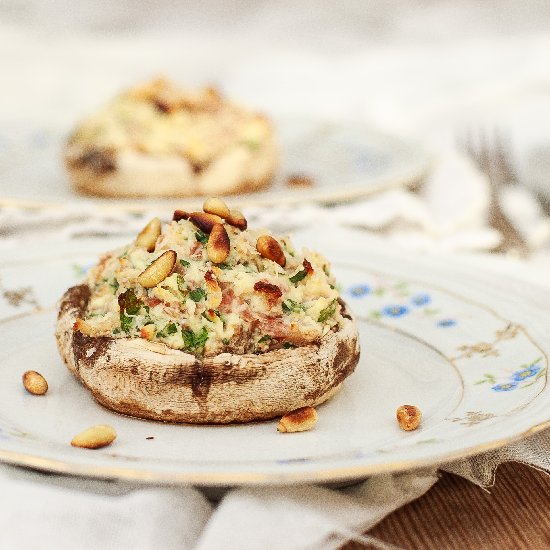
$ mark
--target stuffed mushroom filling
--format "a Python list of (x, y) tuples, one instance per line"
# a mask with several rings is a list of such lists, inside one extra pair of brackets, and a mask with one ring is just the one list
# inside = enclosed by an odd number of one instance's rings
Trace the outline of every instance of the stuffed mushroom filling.
[(208, 88), (195, 92), (181, 90), (165, 79), (158, 79), (122, 93), (95, 115), (83, 121), (70, 138), (67, 161), (70, 165), (85, 166), (98, 170), (98, 159), (105, 150), (110, 154), (123, 151), (133, 151), (162, 158), (168, 155), (180, 156), (188, 160), (196, 173), (200, 173), (215, 159), (231, 150), (243, 149), (257, 153), (272, 137), (272, 126), (264, 116), (248, 111), (223, 99), (215, 89)]
[(275, 237), (265, 230), (241, 229), (221, 218), (207, 214), (214, 227), (195, 213), (184, 214), (171, 222), (152, 230), (149, 223), (149, 235), (104, 256), (88, 275), (90, 295), (85, 315), (76, 321), (74, 329), (93, 336), (107, 336), (115, 338), (142, 338), (199, 356), (213, 356), (226, 351), (241, 354), (253, 353), (260, 354), (276, 349), (298, 347), (318, 342), (329, 332), (338, 330), (343, 320), (338, 291), (327, 260), (321, 254), (308, 250), (296, 251), (288, 237)]

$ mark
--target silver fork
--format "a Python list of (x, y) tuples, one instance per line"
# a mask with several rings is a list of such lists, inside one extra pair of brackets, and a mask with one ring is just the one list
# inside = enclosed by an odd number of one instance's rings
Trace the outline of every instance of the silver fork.
[(517, 175), (510, 160), (509, 148), (502, 136), (497, 134), (489, 141), (484, 134), (480, 132), (479, 140), (475, 140), (469, 134), (463, 146), (465, 150), (474, 161), (478, 167), (487, 177), (490, 184), (490, 201), (488, 213), (488, 225), (500, 232), (503, 242), (493, 251), (507, 254), (514, 257), (525, 258), (529, 255), (529, 248), (526, 241), (507, 216), (501, 206), (500, 198), (501, 190), (503, 186), (516, 184), (518, 180)]

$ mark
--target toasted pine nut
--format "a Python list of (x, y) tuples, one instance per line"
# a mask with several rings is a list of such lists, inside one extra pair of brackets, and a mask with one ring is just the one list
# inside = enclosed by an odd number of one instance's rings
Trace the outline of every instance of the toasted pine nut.
[(177, 255), (175, 251), (171, 250), (168, 250), (160, 256), (139, 275), (137, 279), (138, 283), (145, 288), (152, 288), (164, 280), (172, 271), (177, 259)]
[(145, 248), (148, 252), (152, 252), (154, 250), (156, 242), (161, 233), (161, 222), (159, 218), (153, 218), (142, 230), (138, 235), (135, 242), (136, 246)]
[(225, 219), (227, 223), (243, 231), (247, 229), (247, 221), (243, 214), (238, 210), (231, 210), (229, 215)]
[(295, 410), (283, 416), (278, 423), (277, 430), (280, 432), (288, 433), (306, 431), (312, 429), (315, 425), (317, 421), (317, 413), (314, 408), (307, 406)]
[(286, 258), (282, 248), (278, 241), (269, 235), (263, 235), (257, 238), (256, 249), (262, 257), (274, 261), (282, 267), (286, 266)]
[(188, 219), (189, 219), (190, 214), (184, 210), (176, 209), (174, 212), (173, 217), (173, 221), (179, 221), (183, 219), (187, 220)]
[(207, 298), (206, 303), (208, 308), (213, 309), (218, 308), (221, 303), (223, 297), (221, 289), (217, 280), (212, 270), (206, 272), (204, 277), (207, 291)]
[(211, 230), (207, 245), (207, 254), (210, 261), (217, 264), (225, 262), (230, 252), (230, 240), (226, 230), (222, 224), (216, 223)]
[(421, 422), (422, 416), (420, 409), (415, 406), (411, 405), (403, 405), (398, 407), (396, 411), (396, 417), (400, 428), (406, 431), (410, 431), (414, 430), (419, 426)]
[(203, 212), (193, 212), (189, 214), (189, 220), (195, 225), (202, 231), (206, 233), (210, 233), (214, 225), (217, 224), (223, 223), (223, 219), (216, 215)]
[(312, 187), (315, 183), (313, 178), (304, 174), (293, 174), (288, 177), (286, 181), (286, 185), (290, 187)]
[(33, 370), (29, 370), (24, 373), (22, 377), (24, 388), (30, 393), (34, 395), (43, 395), (47, 392), (48, 388), (48, 384), (45, 378), (39, 373)]
[(230, 211), (228, 207), (225, 202), (221, 199), (217, 197), (210, 197), (204, 202), (203, 207), (204, 212), (216, 215), (224, 219), (230, 216)]
[(71, 446), (92, 449), (97, 449), (109, 445), (116, 439), (117, 435), (116, 431), (111, 426), (105, 425), (96, 425), (85, 430), (73, 438), (71, 442)]
[(85, 319), (77, 318), (73, 325), (73, 330), (78, 331), (88, 336), (100, 336), (110, 332), (113, 328), (113, 321), (109, 319), (101, 320), (95, 323)]

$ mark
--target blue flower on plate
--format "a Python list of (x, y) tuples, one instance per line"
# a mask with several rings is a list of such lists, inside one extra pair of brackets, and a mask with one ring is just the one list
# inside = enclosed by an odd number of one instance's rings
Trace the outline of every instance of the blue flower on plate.
[(351, 296), (357, 298), (362, 297), (367, 295), (371, 292), (371, 288), (368, 285), (364, 284), (358, 284), (360, 285), (355, 285), (349, 288), (349, 292)]
[(437, 327), (447, 328), (455, 326), (457, 323), (457, 321), (453, 319), (442, 319), (437, 322)]
[(516, 389), (518, 385), (517, 382), (513, 381), (511, 382), (503, 383), (494, 385), (491, 389), (497, 392), (505, 392), (510, 391)]
[(398, 305), (390, 305), (383, 308), (382, 312), (385, 316), (397, 318), (407, 314), (409, 310), (406, 306)]
[(423, 306), (429, 304), (431, 301), (431, 296), (428, 294), (422, 293), (424, 294), (418, 294), (412, 297), (411, 300), (412, 304), (416, 306)]
[(525, 368), (515, 372), (512, 375), (512, 379), (515, 381), (520, 382), (526, 379), (531, 378), (535, 376), (540, 372), (542, 367), (535, 363)]

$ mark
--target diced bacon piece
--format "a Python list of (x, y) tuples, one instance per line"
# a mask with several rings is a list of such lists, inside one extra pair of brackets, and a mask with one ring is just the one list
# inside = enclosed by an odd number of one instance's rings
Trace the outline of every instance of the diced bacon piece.
[(308, 275), (312, 275), (314, 272), (314, 270), (310, 262), (306, 259), (304, 259), (303, 264), (304, 269), (307, 271)]

